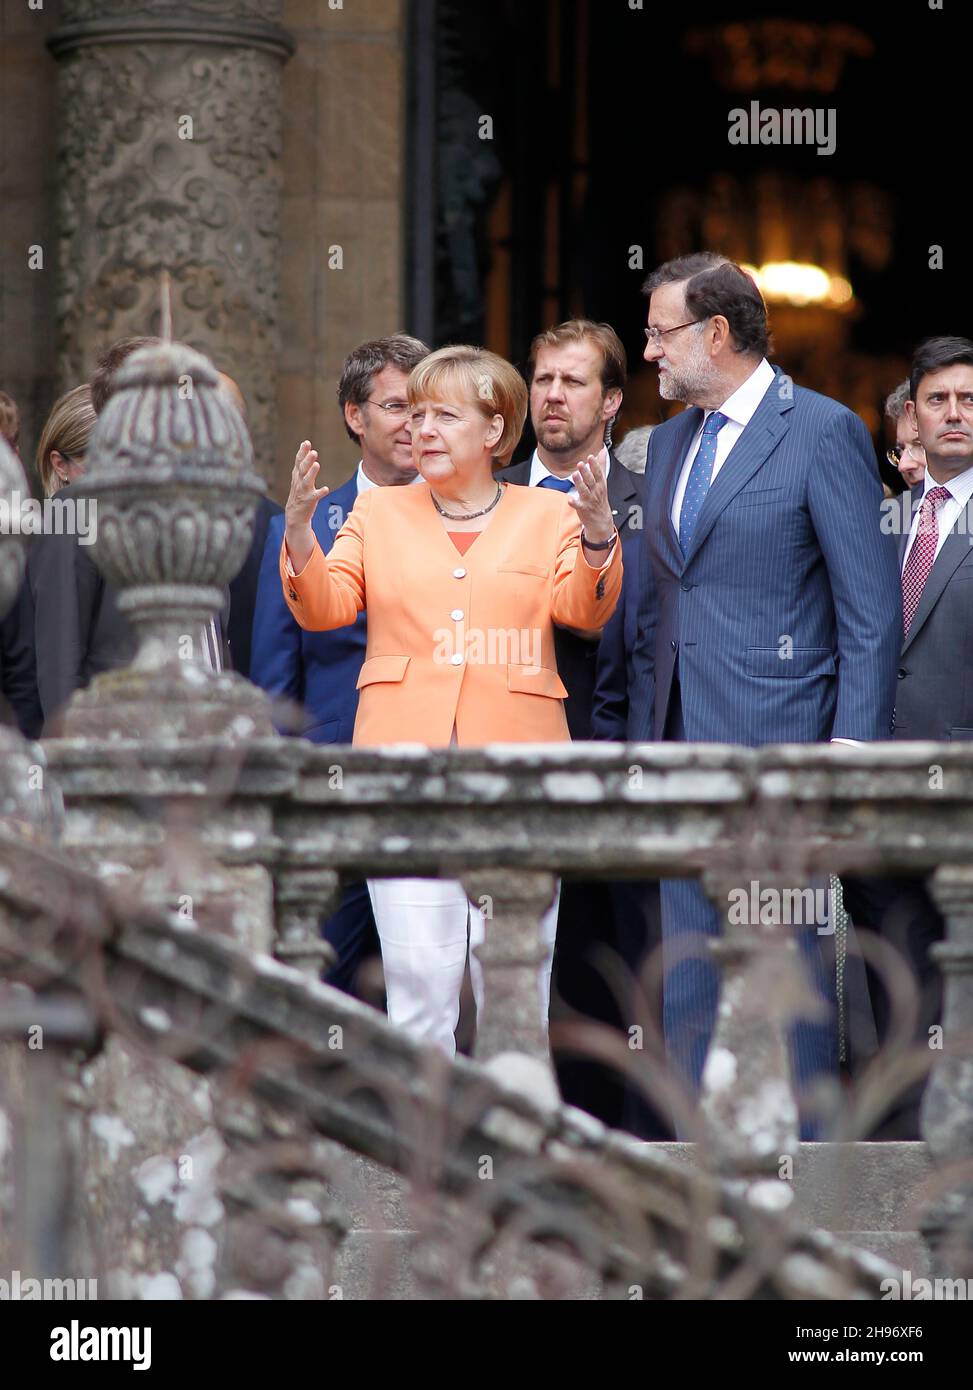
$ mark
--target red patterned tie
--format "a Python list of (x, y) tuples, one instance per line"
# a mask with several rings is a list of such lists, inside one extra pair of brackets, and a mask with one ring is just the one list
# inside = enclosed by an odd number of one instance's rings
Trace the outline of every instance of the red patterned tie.
[(938, 511), (951, 495), (946, 487), (937, 486), (930, 489), (923, 498), (920, 508), (917, 530), (902, 575), (903, 611), (903, 633), (907, 636), (919, 605), (923, 589), (935, 560), (939, 535), (938, 522)]

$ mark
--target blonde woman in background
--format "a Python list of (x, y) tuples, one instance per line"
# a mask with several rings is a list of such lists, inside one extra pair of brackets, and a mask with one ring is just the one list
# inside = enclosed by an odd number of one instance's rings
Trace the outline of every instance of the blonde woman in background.
[(35, 466), (45, 497), (52, 497), (66, 484), (74, 482), (83, 474), (88, 442), (96, 417), (91, 401), (90, 387), (86, 384), (69, 391), (56, 402), (43, 428), (35, 457)]
[[(68, 533), (53, 531), (33, 537), (28, 555), (27, 578), (34, 619), (34, 634), (38, 693), (47, 736), (57, 731), (58, 717), (72, 694), (101, 671), (128, 665), (134, 653), (134, 638), (129, 624), (116, 607), (114, 595), (94, 563), (91, 544), (81, 545), (76, 528)], [(84, 471), (89, 438), (96, 420), (88, 385), (76, 387), (56, 402), (42, 431), (35, 458), (36, 468), (45, 497), (67, 497), (80, 491), (79, 483)]]

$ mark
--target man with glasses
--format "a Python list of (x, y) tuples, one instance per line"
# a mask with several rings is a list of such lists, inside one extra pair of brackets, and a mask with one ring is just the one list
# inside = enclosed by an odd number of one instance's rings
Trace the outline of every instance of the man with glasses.
[[(253, 625), (250, 678), (280, 702), (278, 718), (288, 729), (321, 744), (350, 743), (358, 706), (357, 682), (366, 649), (366, 613), (362, 613), (353, 625), (326, 632), (303, 631), (289, 612), (281, 588), (278, 563), (284, 529), (283, 512), (270, 522), (261, 567)], [(317, 508), (311, 524), (323, 551), (327, 553), (360, 492), (373, 487), (408, 485), (416, 479), (406, 389), (409, 373), (429, 352), (425, 344), (403, 333), (362, 343), (346, 358), (338, 386), (338, 400), (346, 431), (362, 453), (354, 473)], [(325, 979), (337, 987), (352, 993), (364, 958), (380, 953), (365, 882), (346, 886), (338, 912), (322, 924), (322, 934), (338, 954), (337, 964)]]
[[(839, 403), (797, 386), (767, 360), (769, 337), (765, 305), (753, 280), (726, 258), (705, 252), (669, 262), (650, 274), (643, 288), (649, 300), (645, 358), (658, 367), (660, 396), (690, 407), (658, 427), (650, 437), (645, 476), (646, 541), (657, 597), (654, 651), (654, 737), (753, 746), (781, 742), (876, 740), (890, 737), (901, 618), (894, 538), (881, 530), (881, 489), (872, 442), (863, 421)], [(719, 978), (706, 940), (722, 933), (722, 917), (694, 880), (669, 880), (662, 885), (665, 1033), (670, 1062), (693, 1091), (698, 1088), (715, 1020)], [(801, 1019), (790, 1030), (792, 1065), (798, 1089), (836, 1067), (833, 1025)], [(812, 928), (799, 937), (821, 997), (829, 998)]]
[(907, 378), (886, 398), (885, 415), (894, 422), (895, 430), (895, 443), (886, 452), (886, 459), (900, 475), (906, 492), (922, 483), (926, 468), (925, 452), (915, 428), (905, 407), (910, 398), (910, 384)]

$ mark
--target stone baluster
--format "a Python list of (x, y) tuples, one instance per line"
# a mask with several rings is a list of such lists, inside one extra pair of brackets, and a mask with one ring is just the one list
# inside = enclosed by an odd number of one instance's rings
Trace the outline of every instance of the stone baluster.
[[(789, 926), (761, 924), (759, 913), (728, 910), (741, 886), (741, 873), (720, 868), (704, 872), (702, 886), (724, 917), (724, 937), (710, 944), (722, 967), (719, 1010), (703, 1073), (700, 1104), (705, 1129), (707, 1160), (721, 1173), (743, 1176), (777, 1175), (781, 1155), (794, 1155), (798, 1142), (798, 1113), (791, 1082), (786, 1030), (796, 1015), (811, 1016), (817, 1005), (799, 967), (797, 945)], [(794, 880), (777, 872), (751, 874), (759, 893), (771, 888), (780, 904), (784, 890), (794, 887)], [(743, 889), (750, 891), (751, 877), (749, 873)]]
[(0, 1117), (4, 1108), (12, 1139), (10, 1170), (14, 1200), (0, 1245), (0, 1268), (21, 1270), (24, 1278), (64, 1280), (90, 1277), (90, 1268), (84, 1272), (84, 1202), (79, 1161), (76, 1105), (86, 1108), (78, 1073), (82, 1057), (96, 1045), (97, 1033), (93, 1011), (83, 996), (65, 993), (36, 993), (24, 985), (14, 986), (0, 985)]
[(931, 892), (946, 921), (946, 939), (932, 950), (944, 973), (944, 998), (941, 1051), (933, 1052), (936, 1061), (921, 1106), (921, 1131), (939, 1171), (938, 1193), (925, 1212), (921, 1225), (937, 1276), (952, 1279), (973, 1279), (973, 867), (966, 865), (940, 866), (931, 879)]
[(277, 315), (280, 248), (279, 215), (282, 146), (281, 71), (294, 43), (279, 23), (283, 0), (62, 0), (60, 25), (48, 43), (58, 63), (59, 145), (57, 168), (59, 372), (62, 390), (88, 379), (97, 357), (113, 340), (159, 332), (157, 288), (162, 269), (172, 274), (174, 335), (218, 359), (220, 368), (237, 380), (248, 402), (257, 457), (268, 472), (275, 456), (274, 414), (279, 338)]
[(316, 978), (337, 963), (337, 955), (332, 946), (321, 938), (320, 921), (338, 909), (341, 898), (341, 882), (338, 873), (318, 865), (299, 865), (283, 863), (276, 866), (274, 875), (275, 931), (274, 953), (279, 959)]
[(474, 950), (483, 972), (484, 1006), (482, 1017), (478, 1018), (474, 1054), (478, 1060), (487, 1062), (516, 1053), (542, 1062), (552, 1080), (546, 1023), (541, 1020), (538, 975), (547, 951), (539, 932), (539, 920), (554, 899), (555, 877), (546, 871), (498, 869), (467, 872), (460, 877), (472, 902), (481, 906), (487, 919), (484, 942)]

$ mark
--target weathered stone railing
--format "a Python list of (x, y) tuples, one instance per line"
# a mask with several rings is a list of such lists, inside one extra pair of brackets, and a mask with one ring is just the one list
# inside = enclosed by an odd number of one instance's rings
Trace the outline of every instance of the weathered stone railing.
[[(605, 1297), (874, 1298), (887, 1267), (793, 1221), (787, 1184), (722, 1182), (678, 1164), (580, 1114), (523, 1091), (522, 1079), (418, 1046), (364, 1006), (222, 935), (139, 904), (52, 852), (0, 831), (0, 961), (20, 983), (16, 995), (0, 998), (8, 1045), (3, 1061), (25, 1057), (21, 1033), (41, 1019), (51, 1024), (42, 1073), (50, 1092), (23, 1117), (0, 1087), (0, 1113), (12, 1135), (19, 1202), (10, 1215), (16, 1260), (28, 1249), (37, 1276), (89, 1273), (109, 1253), (108, 1295), (172, 1296), (174, 1265), (190, 1297), (248, 1293), (322, 1298), (348, 1221), (333, 1199), (336, 1180), (333, 1146), (319, 1147), (315, 1133), (392, 1167), (436, 1200), (416, 1251), (426, 1295), (479, 1297), (486, 1288), (556, 1290), (568, 1263)], [(200, 1174), (178, 1172), (166, 1113), (158, 1153), (142, 1143), (153, 1123), (154, 1055), (215, 1081), (213, 1127), (187, 1145), (178, 1165), (199, 1162)], [(81, 1144), (65, 1143), (56, 1060), (70, 1078), (67, 1103), (83, 1119)], [(38, 1216), (38, 1193), (59, 1197), (54, 1228)], [(133, 1069), (115, 1039), (142, 1061)], [(30, 1072), (23, 1091), (36, 1087), (39, 1072)], [(39, 1249), (51, 1263), (37, 1269)]]
[[(235, 935), (318, 972), (318, 917), (335, 902), (342, 877), (409, 873), (460, 877), (478, 899), (490, 897), (492, 950), (483, 955), (489, 1022), (475, 1052), (486, 1061), (514, 1051), (537, 1052), (531, 1028), (537, 934), (531, 929), (549, 900), (551, 876), (609, 877), (702, 874), (714, 899), (726, 905), (728, 887), (757, 883), (791, 885), (828, 871), (895, 874), (934, 870), (933, 891), (948, 921), (949, 939), (940, 954), (948, 973), (943, 1052), (937, 1053), (924, 1114), (929, 1145), (938, 1164), (963, 1172), (973, 1159), (973, 1106), (970, 979), (973, 915), (973, 748), (897, 743), (855, 749), (827, 746), (746, 749), (679, 745), (524, 747), (454, 750), (317, 748), (302, 741), (260, 740), (232, 748), (218, 740), (100, 744), (68, 740), (50, 743), (47, 757), (67, 803), (63, 849), (98, 872), (132, 872), (142, 895), (177, 908), (188, 899), (199, 921), (225, 920)], [(794, 1153), (797, 1142), (783, 1034), (793, 1012), (768, 996), (768, 977), (787, 1000), (795, 953), (788, 929), (726, 924), (723, 1002), (713, 1043), (732, 1063), (704, 1088), (700, 1135), (717, 1172), (752, 1179), (777, 1173), (781, 1154)], [(178, 805), (177, 843), (206, 849), (197, 864), (176, 854), (163, 873), (159, 867), (166, 825)], [(955, 1231), (968, 1217), (964, 1177), (932, 1222)], [(642, 1064), (664, 1074), (659, 1056)], [(851, 1120), (839, 1138), (857, 1137)], [(756, 1108), (760, 1127), (746, 1122)]]

